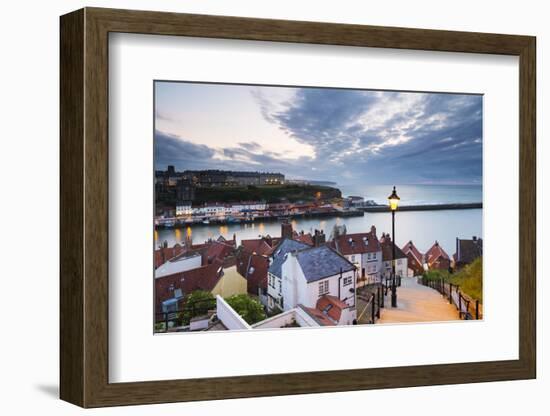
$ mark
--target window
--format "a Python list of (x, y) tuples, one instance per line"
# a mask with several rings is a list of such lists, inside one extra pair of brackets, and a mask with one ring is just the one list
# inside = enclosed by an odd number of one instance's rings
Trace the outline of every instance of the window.
[(367, 260), (371, 260), (372, 256), (372, 254), (371, 253), (367, 253)]
[(319, 282), (319, 296), (321, 296), (328, 293), (329, 291), (329, 282), (330, 281), (327, 280)]
[(343, 285), (346, 286), (350, 285), (351, 283), (352, 285), (353, 279), (352, 277), (344, 277), (343, 281)]
[(351, 258), (351, 262), (355, 262), (355, 255), (352, 255)]
[(376, 260), (377, 256), (377, 253), (372, 253), (372, 259), (375, 260)]

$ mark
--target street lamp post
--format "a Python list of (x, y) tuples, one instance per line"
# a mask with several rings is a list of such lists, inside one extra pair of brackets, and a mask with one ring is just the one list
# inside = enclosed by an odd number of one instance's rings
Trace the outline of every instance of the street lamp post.
[(388, 197), (389, 205), (392, 215), (392, 271), (391, 297), (391, 307), (397, 307), (396, 279), (395, 262), (395, 213), (398, 207), (400, 199), (397, 194), (395, 186), (394, 185), (392, 194)]

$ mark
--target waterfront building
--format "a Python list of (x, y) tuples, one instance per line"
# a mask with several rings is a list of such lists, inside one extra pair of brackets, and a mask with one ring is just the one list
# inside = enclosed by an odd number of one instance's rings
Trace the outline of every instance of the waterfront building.
[(451, 261), (448, 255), (439, 244), (439, 242), (435, 241), (431, 248), (426, 252), (425, 257), (425, 268), (430, 269), (449, 270), (451, 266)]
[[(389, 234), (385, 234), (383, 233), (380, 239), (380, 242), (382, 250), (382, 260), (383, 262), (381, 274), (383, 278), (391, 278), (392, 276), (393, 243)], [(408, 275), (408, 256), (395, 244), (395, 270), (396, 276), (405, 277)]]
[(469, 239), (462, 239), (456, 238), (456, 251), (453, 255), (453, 269), (459, 269), (468, 264), (469, 264), (479, 257), (481, 257), (483, 253), (483, 243), (482, 239), (475, 236), (473, 236), (471, 240)]
[(382, 249), (376, 233), (376, 227), (372, 226), (370, 232), (363, 233), (347, 234), (338, 235), (329, 243), (335, 250), (356, 266), (359, 272), (360, 283), (365, 284), (380, 281), (382, 266)]
[(193, 214), (193, 212), (191, 202), (187, 201), (181, 201), (176, 204), (176, 216), (189, 216)]

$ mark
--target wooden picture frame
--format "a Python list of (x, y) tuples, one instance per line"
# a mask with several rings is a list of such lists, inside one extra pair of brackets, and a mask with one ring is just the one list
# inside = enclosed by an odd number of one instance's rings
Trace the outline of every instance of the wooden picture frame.
[[(62, 399), (83, 407), (93, 407), (327, 392), (536, 378), (536, 151), (535, 147), (536, 111), (535, 81), (536, 67), (536, 39), (529, 36), (490, 34), (246, 18), (91, 8), (86, 8), (62, 16), (60, 21), (61, 107), (61, 164), (60, 327), (60, 395)], [(491, 54), (515, 55), (519, 57), (520, 182), (519, 265), (519, 359), (515, 360), (298, 373), (127, 383), (108, 383), (108, 123), (108, 36), (110, 32), (287, 42)]]

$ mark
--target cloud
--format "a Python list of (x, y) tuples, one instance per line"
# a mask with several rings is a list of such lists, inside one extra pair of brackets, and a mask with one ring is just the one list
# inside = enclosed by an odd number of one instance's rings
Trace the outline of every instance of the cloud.
[(237, 146), (220, 149), (194, 143), (179, 136), (159, 131), (155, 131), (155, 169), (165, 169), (169, 165), (174, 165), (177, 170), (222, 169), (233, 170), (253, 170), (279, 172), (298, 177), (303, 173), (303, 167), (311, 161), (307, 158), (295, 159), (285, 159), (282, 154), (265, 150), (257, 142), (241, 142)]
[(478, 95), (468, 95), (433, 93), (412, 93), (306, 88), (300, 90), (285, 109), (269, 112), (267, 104), (263, 102), (264, 112), (268, 112), (268, 119), (274, 121), (290, 136), (315, 148), (318, 162), (323, 166), (325, 173), (346, 167), (346, 172), (356, 172), (356, 181), (369, 180), (376, 182), (381, 180), (411, 182), (428, 180), (474, 182), (479, 181), (482, 169), (481, 151), (482, 123), (482, 97)]
[(314, 148), (314, 155), (292, 159), (281, 152), (268, 151), (252, 138), (237, 137), (233, 145), (222, 149), (196, 143), (192, 140), (158, 131), (155, 134), (156, 166), (161, 169), (170, 163), (180, 169), (217, 169), (258, 170), (280, 172), (290, 177), (335, 181), (339, 183), (481, 183), (482, 170), (482, 96), (476, 95), (432, 93), (413, 93), (315, 88), (282, 89), (278, 92), (265, 87), (258, 87), (251, 91), (259, 110), (267, 123), (274, 124), (290, 138)]

